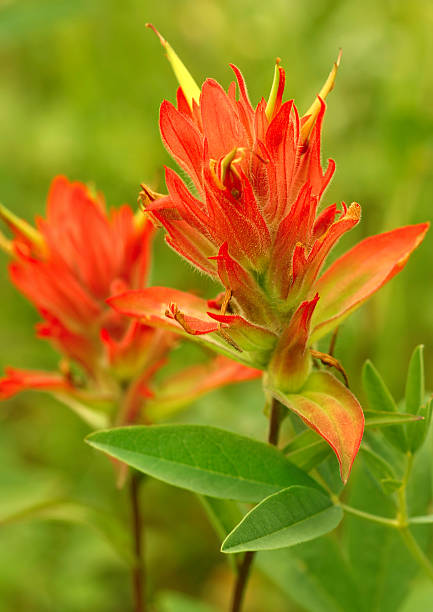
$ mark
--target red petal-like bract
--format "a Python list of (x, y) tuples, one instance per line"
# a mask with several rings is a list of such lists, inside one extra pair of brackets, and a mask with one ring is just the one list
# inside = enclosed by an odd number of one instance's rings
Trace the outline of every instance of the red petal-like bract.
[(33, 370), (24, 370), (10, 367), (6, 369), (6, 375), (0, 381), (0, 400), (7, 399), (22, 391), (33, 389), (38, 390), (52, 391), (56, 392), (63, 391), (69, 392), (73, 389), (72, 385), (63, 375), (56, 373)]
[(428, 222), (416, 225), (403, 227), (365, 239), (333, 263), (315, 285), (315, 290), (320, 294), (320, 300), (313, 316), (313, 340), (317, 339), (336, 326), (347, 316), (394, 276), (404, 267), (411, 253), (422, 241), (429, 226)]
[(271, 393), (281, 402), (303, 419), (305, 423), (316, 431), (328, 442), (335, 452), (339, 461), (342, 480), (346, 482), (349, 476), (352, 465), (358, 451), (364, 428), (364, 418), (361, 406), (355, 397), (345, 386), (329, 373), (324, 371), (316, 371), (311, 374), (301, 391), (296, 394), (284, 394), (278, 389), (270, 388)]

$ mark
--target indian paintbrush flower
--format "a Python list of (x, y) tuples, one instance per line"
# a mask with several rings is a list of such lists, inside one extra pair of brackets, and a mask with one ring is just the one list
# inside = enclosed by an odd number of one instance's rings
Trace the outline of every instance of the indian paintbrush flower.
[[(107, 212), (102, 195), (93, 196), (85, 185), (60, 176), (54, 179), (49, 192), (46, 219), (38, 218), (36, 229), (3, 207), (0, 215), (15, 235), (12, 241), (2, 238), (2, 244), (11, 258), (9, 269), (11, 281), (36, 307), (44, 320), (37, 325), (37, 335), (50, 341), (63, 356), (58, 372), (27, 371), (9, 368), (0, 383), (0, 398), (4, 399), (26, 389), (37, 389), (50, 391), (78, 412), (95, 426), (136, 422), (148, 418), (142, 406), (152, 404), (157, 414), (158, 399), (153, 377), (165, 363), (177, 342), (176, 335), (170, 331), (151, 327), (139, 321), (132, 321), (116, 312), (106, 304), (106, 299), (116, 293), (130, 289), (140, 290), (146, 286), (151, 262), (151, 247), (154, 231), (152, 223), (140, 213), (134, 214), (128, 205)], [(175, 399), (178, 405), (210, 389), (234, 381), (257, 377), (258, 372), (220, 356), (210, 362), (184, 369), (182, 373), (187, 382)], [(171, 375), (158, 386), (165, 398), (179, 388), (177, 379)], [(81, 373), (78, 377), (70, 363), (79, 365)], [(98, 412), (102, 402), (107, 408), (107, 414)]]
[(323, 168), (321, 161), (321, 136), (326, 97), (333, 87), (339, 61), (335, 64), (320, 93), (308, 111), (301, 117), (293, 100), (283, 101), (285, 72), (277, 62), (271, 93), (267, 101), (263, 97), (255, 108), (251, 104), (241, 72), (232, 65), (237, 84), (233, 81), (226, 92), (214, 79), (207, 79), (200, 89), (167, 42), (160, 37), (180, 84), (177, 94), (177, 107), (164, 100), (160, 110), (160, 130), (165, 147), (192, 182), (190, 189), (175, 171), (166, 168), (167, 195), (162, 197), (143, 187), (142, 198), (147, 214), (167, 231), (166, 242), (196, 267), (221, 283), (225, 291), (209, 302), (184, 292), (158, 287), (124, 293), (109, 301), (118, 311), (196, 338), (238, 361), (264, 371), (266, 389), (296, 413), (330, 443), (339, 458), (342, 477), (346, 480), (361, 440), (364, 421), (361, 407), (351, 392), (328, 371), (313, 371), (311, 349), (317, 340), (336, 327), (355, 309), (403, 268), (410, 254), (421, 242), (428, 228), (426, 223), (403, 227), (364, 240), (338, 259), (323, 273), (324, 262), (340, 237), (359, 222), (362, 208), (356, 203), (320, 207), (321, 199), (334, 173), (335, 163), (331, 158)]

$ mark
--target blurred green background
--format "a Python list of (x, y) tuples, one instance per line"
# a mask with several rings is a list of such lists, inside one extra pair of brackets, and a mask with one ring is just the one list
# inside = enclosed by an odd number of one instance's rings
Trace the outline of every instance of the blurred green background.
[[(148, 20), (156, 25), (177, 51), (199, 82), (211, 75), (227, 87), (232, 77), (228, 62), (236, 63), (244, 73), (253, 103), (269, 93), (276, 55), (287, 71), (286, 97), (293, 97), (301, 111), (306, 109), (327, 75), (340, 47), (344, 56), (335, 89), (330, 95), (325, 125), (324, 158), (333, 156), (338, 169), (325, 201), (359, 201), (363, 207), (363, 222), (340, 242), (338, 252), (370, 234), (430, 219), (433, 188), (433, 76), (431, 72), (433, 11), (432, 1), (320, 0), (160, 0), (156, 2), (133, 0), (5, 0), (0, 2), (0, 200), (27, 220), (43, 212), (49, 183), (57, 173), (97, 185), (111, 205), (136, 202), (140, 181), (162, 190), (162, 165), (171, 163), (160, 142), (157, 122), (160, 100), (175, 98), (176, 83), (156, 37), (143, 26)], [(0, 611), (64, 612), (128, 610), (129, 594), (127, 570), (101, 536), (79, 520), (72, 526), (61, 521), (16, 521), (0, 527)], [(81, 442), (88, 429), (73, 415), (46, 396), (28, 393), (4, 403), (0, 411), (0, 519), (23, 506), (53, 496), (69, 495), (116, 512), (122, 520), (127, 520), (126, 500), (115, 489), (110, 465)], [(345, 324), (337, 343), (337, 356), (345, 363), (353, 388), (359, 392), (361, 363), (369, 356), (377, 365), (398, 398), (402, 393), (404, 374), (412, 347), (425, 343), (428, 387), (432, 389), (433, 329), (432, 286), (433, 237), (430, 233), (405, 270)], [(147, 554), (153, 571), (150, 589), (168, 588), (206, 597), (218, 607), (226, 600), (231, 581), (230, 570), (198, 502), (188, 494), (150, 482), (143, 499), (150, 528)], [(0, 329), (0, 366), (48, 368), (57, 364), (58, 356), (32, 333), (38, 315), (7, 281), (7, 257), (0, 255), (1, 308)], [(207, 421), (263, 438), (265, 423), (261, 408), (263, 399), (258, 383), (215, 392), (195, 404), (183, 418), (192, 421)], [(213, 287), (173, 253), (157, 238), (152, 282), (213, 293)], [(303, 609), (287, 603), (264, 578), (257, 577), (256, 596), (249, 601), (247, 611)]]

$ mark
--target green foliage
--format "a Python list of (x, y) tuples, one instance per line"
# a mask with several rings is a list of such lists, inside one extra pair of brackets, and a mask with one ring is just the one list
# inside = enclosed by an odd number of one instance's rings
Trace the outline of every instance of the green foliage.
[[(399, 610), (410, 591), (413, 579), (418, 570), (417, 565), (405, 547), (398, 531), (347, 514), (344, 522), (343, 543), (348, 552), (354, 578), (358, 584), (363, 611), (388, 612)], [(376, 512), (379, 508), (383, 516), (394, 517), (396, 510), (396, 500), (381, 488), (362, 459), (353, 477), (352, 489), (347, 503), (366, 512)], [(432, 500), (431, 481), (432, 475), (431, 452), (431, 439), (416, 456), (412, 476), (409, 482), (409, 511), (411, 515), (420, 515), (426, 512)], [(425, 550), (431, 542), (432, 534), (431, 528), (424, 525), (418, 525), (414, 533), (420, 546)]]
[(385, 493), (391, 493), (398, 489), (402, 484), (401, 480), (397, 479), (395, 471), (392, 465), (383, 457), (379, 454), (375, 452), (364, 443), (361, 448), (361, 454), (368, 468), (381, 485)]
[(416, 452), (422, 445), (427, 436), (431, 421), (433, 404), (432, 399), (424, 404), (419, 406), (417, 414), (418, 416), (423, 418), (423, 422), (416, 424), (408, 424), (407, 427), (408, 445), (411, 452)]
[(309, 471), (318, 465), (330, 454), (331, 450), (328, 444), (316, 433), (312, 430), (308, 428), (301, 432), (290, 441), (283, 450), (290, 461), (305, 471)]
[[(400, 451), (416, 452), (425, 440), (430, 425), (432, 410), (432, 402), (425, 399), (425, 390), (423, 348), (421, 344), (414, 350), (410, 361), (406, 380), (405, 399), (405, 413), (397, 413), (397, 404), (385, 384), (379, 373), (370, 361), (366, 362), (363, 369), (363, 383), (370, 410), (366, 414), (366, 426), (379, 426), (390, 425), (383, 430), (383, 435)], [(393, 420), (399, 425), (392, 426)]]
[[(370, 361), (367, 361), (364, 366), (362, 376), (364, 389), (367, 396), (368, 405), (371, 410), (376, 411), (393, 413), (397, 412), (397, 406), (391, 394), (379, 373)], [(384, 429), (384, 436), (395, 446), (400, 450), (405, 450), (406, 444), (405, 432), (403, 428), (398, 426), (391, 426)]]
[(414, 351), (410, 360), (406, 384), (405, 405), (408, 412), (418, 415), (424, 419), (423, 423), (419, 424), (407, 424), (406, 430), (408, 441), (408, 450), (412, 452), (416, 452), (424, 442), (430, 425), (432, 410), (432, 401), (426, 401), (425, 396), (424, 364), (423, 355), (423, 346), (419, 345)]
[(221, 547), (222, 552), (231, 553), (252, 550), (267, 550), (293, 546), (319, 537), (334, 529), (342, 519), (343, 513), (341, 508), (334, 506), (328, 496), (318, 490), (303, 486), (293, 486), (276, 493), (265, 499), (249, 512), (242, 521), (227, 537)]
[(289, 602), (294, 601), (304, 610), (311, 612), (340, 612), (344, 611), (357, 612), (365, 612), (361, 600), (362, 587), (358, 588), (351, 567), (341, 546), (337, 539), (331, 534), (298, 546), (272, 551), (259, 552), (258, 563), (261, 569), (282, 591)]
[(405, 396), (405, 403), (406, 411), (413, 414), (417, 414), (419, 409), (424, 402), (425, 391), (424, 368), (423, 351), (424, 347), (421, 345), (416, 347), (411, 357), (407, 374)]
[(294, 484), (317, 487), (316, 483), (304, 472), (288, 461), (280, 451), (266, 444), (213, 427), (195, 425), (162, 425), (158, 426), (127, 427), (97, 432), (88, 436), (87, 441), (94, 447), (130, 465), (138, 470), (176, 486), (205, 495), (241, 501), (258, 501), (282, 489)]

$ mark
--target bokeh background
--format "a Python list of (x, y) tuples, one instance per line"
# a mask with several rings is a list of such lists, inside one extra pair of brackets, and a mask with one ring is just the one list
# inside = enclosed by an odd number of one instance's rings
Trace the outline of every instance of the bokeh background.
[[(366, 235), (431, 218), (433, 186), (433, 71), (433, 4), (428, 0), (362, 0), (199, 0), (0, 0), (0, 200), (28, 221), (43, 212), (49, 183), (56, 173), (91, 183), (104, 192), (110, 205), (136, 202), (140, 181), (162, 190), (162, 165), (171, 163), (160, 141), (157, 122), (159, 104), (163, 98), (174, 99), (176, 83), (156, 38), (144, 25), (148, 20), (156, 25), (179, 53), (199, 83), (210, 75), (227, 87), (232, 77), (229, 61), (242, 68), (253, 103), (269, 93), (276, 55), (288, 73), (286, 95), (294, 98), (301, 111), (309, 106), (342, 46), (343, 58), (335, 90), (330, 94), (325, 124), (324, 157), (334, 157), (338, 170), (324, 200), (362, 203), (363, 222), (340, 242), (340, 252)], [(88, 430), (77, 418), (47, 396), (28, 393), (0, 405), (0, 611), (53, 612), (116, 611), (128, 609), (129, 585), (127, 569), (103, 537), (77, 512), (74, 525), (41, 509), (40, 520), (31, 520), (20, 511), (45, 499), (65, 496), (92, 503), (127, 520), (126, 499), (115, 489), (110, 463), (82, 443)], [(433, 237), (431, 233), (400, 276), (346, 322), (337, 341), (337, 355), (344, 363), (355, 391), (360, 391), (361, 365), (368, 356), (377, 365), (397, 397), (401, 397), (409, 354), (417, 343), (425, 343), (427, 383), (432, 389), (433, 343)], [(231, 582), (230, 569), (199, 503), (191, 495), (150, 481), (142, 498), (149, 527), (147, 547), (151, 574), (149, 590), (169, 589), (204, 598), (217, 609), (223, 609)], [(1, 312), (0, 323), (0, 367), (50, 368), (57, 364), (58, 356), (32, 333), (38, 315), (7, 281), (7, 258), (0, 253)], [(258, 382), (215, 392), (195, 403), (181, 418), (194, 422), (209, 422), (263, 438), (266, 423), (262, 411), (263, 397)], [(152, 282), (212, 294), (214, 288), (166, 247), (161, 236), (157, 238)], [(300, 603), (289, 602), (269, 579), (256, 574), (246, 610), (304, 610)], [(193, 610), (193, 604), (165, 597), (163, 611)]]

